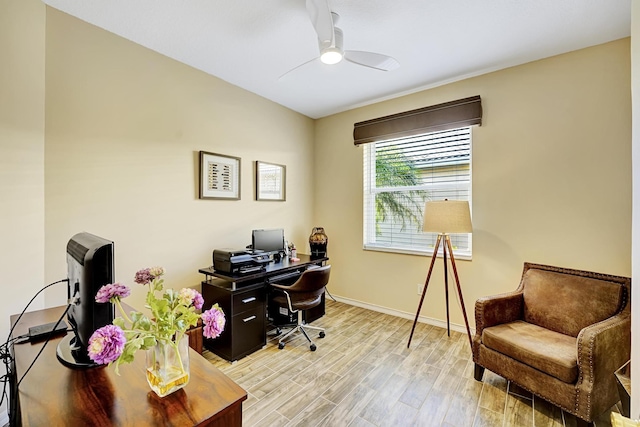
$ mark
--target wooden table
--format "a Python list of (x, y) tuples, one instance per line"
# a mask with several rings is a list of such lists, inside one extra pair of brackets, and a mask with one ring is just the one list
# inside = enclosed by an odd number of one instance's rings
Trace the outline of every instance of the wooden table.
[[(134, 363), (120, 366), (120, 377), (115, 373), (113, 367), (107, 366), (83, 370), (70, 369), (62, 365), (56, 358), (56, 348), (61, 338), (57, 337), (49, 342), (19, 387), (19, 415), (23, 426), (209, 426), (242, 426), (242, 403), (247, 397), (246, 391), (221, 372), (195, 351), (190, 348), (190, 382), (186, 387), (161, 399), (151, 391), (145, 376), (144, 351), (137, 352)], [(14, 331), (13, 336), (27, 334), (28, 327), (56, 321), (63, 312), (64, 306), (26, 313)], [(20, 379), (42, 346), (43, 342), (34, 344), (28, 343), (15, 345), (16, 377)], [(17, 315), (11, 317), (11, 325), (15, 322)]]

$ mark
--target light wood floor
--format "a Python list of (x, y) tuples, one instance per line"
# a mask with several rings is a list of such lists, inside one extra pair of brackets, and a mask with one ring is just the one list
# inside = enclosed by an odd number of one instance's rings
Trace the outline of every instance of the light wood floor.
[[(312, 325), (326, 328), (326, 338), (316, 339), (317, 351), (311, 352), (304, 337), (297, 333), (282, 351), (277, 349), (277, 339), (270, 339), (265, 348), (232, 364), (205, 350), (203, 355), (248, 392), (248, 398), (243, 405), (243, 426), (405, 426), (488, 427), (503, 426), (566, 427), (575, 426), (575, 418), (486, 370), (482, 384), (473, 379), (473, 366), (467, 335), (452, 331), (449, 338), (445, 329), (418, 323), (410, 349), (406, 349), (412, 321), (328, 300), (324, 317), (316, 321)], [(596, 427), (611, 426), (608, 412), (596, 420)]]

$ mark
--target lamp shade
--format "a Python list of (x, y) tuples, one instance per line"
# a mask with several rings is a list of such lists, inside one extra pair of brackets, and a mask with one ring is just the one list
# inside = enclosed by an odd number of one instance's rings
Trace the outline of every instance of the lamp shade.
[(423, 226), (423, 231), (427, 232), (448, 233), (472, 233), (472, 226), (468, 201), (450, 201), (446, 199), (442, 201), (428, 201), (425, 206)]

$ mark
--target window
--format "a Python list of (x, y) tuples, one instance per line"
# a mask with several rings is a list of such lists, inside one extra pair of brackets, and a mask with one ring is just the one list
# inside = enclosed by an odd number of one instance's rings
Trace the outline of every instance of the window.
[[(364, 249), (420, 254), (432, 254), (438, 234), (422, 232), (422, 224), (425, 202), (429, 200), (471, 200), (471, 127), (460, 128), (364, 144)], [(456, 257), (471, 258), (471, 234), (452, 234), (451, 239)]]

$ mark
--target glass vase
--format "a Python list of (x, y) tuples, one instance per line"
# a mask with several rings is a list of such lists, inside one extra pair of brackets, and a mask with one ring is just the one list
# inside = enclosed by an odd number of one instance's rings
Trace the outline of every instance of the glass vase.
[(189, 363), (189, 337), (185, 333), (178, 342), (174, 342), (158, 341), (153, 348), (146, 350), (146, 372), (147, 380), (151, 388), (158, 396), (163, 397), (168, 395), (184, 387), (188, 384), (190, 378)]

